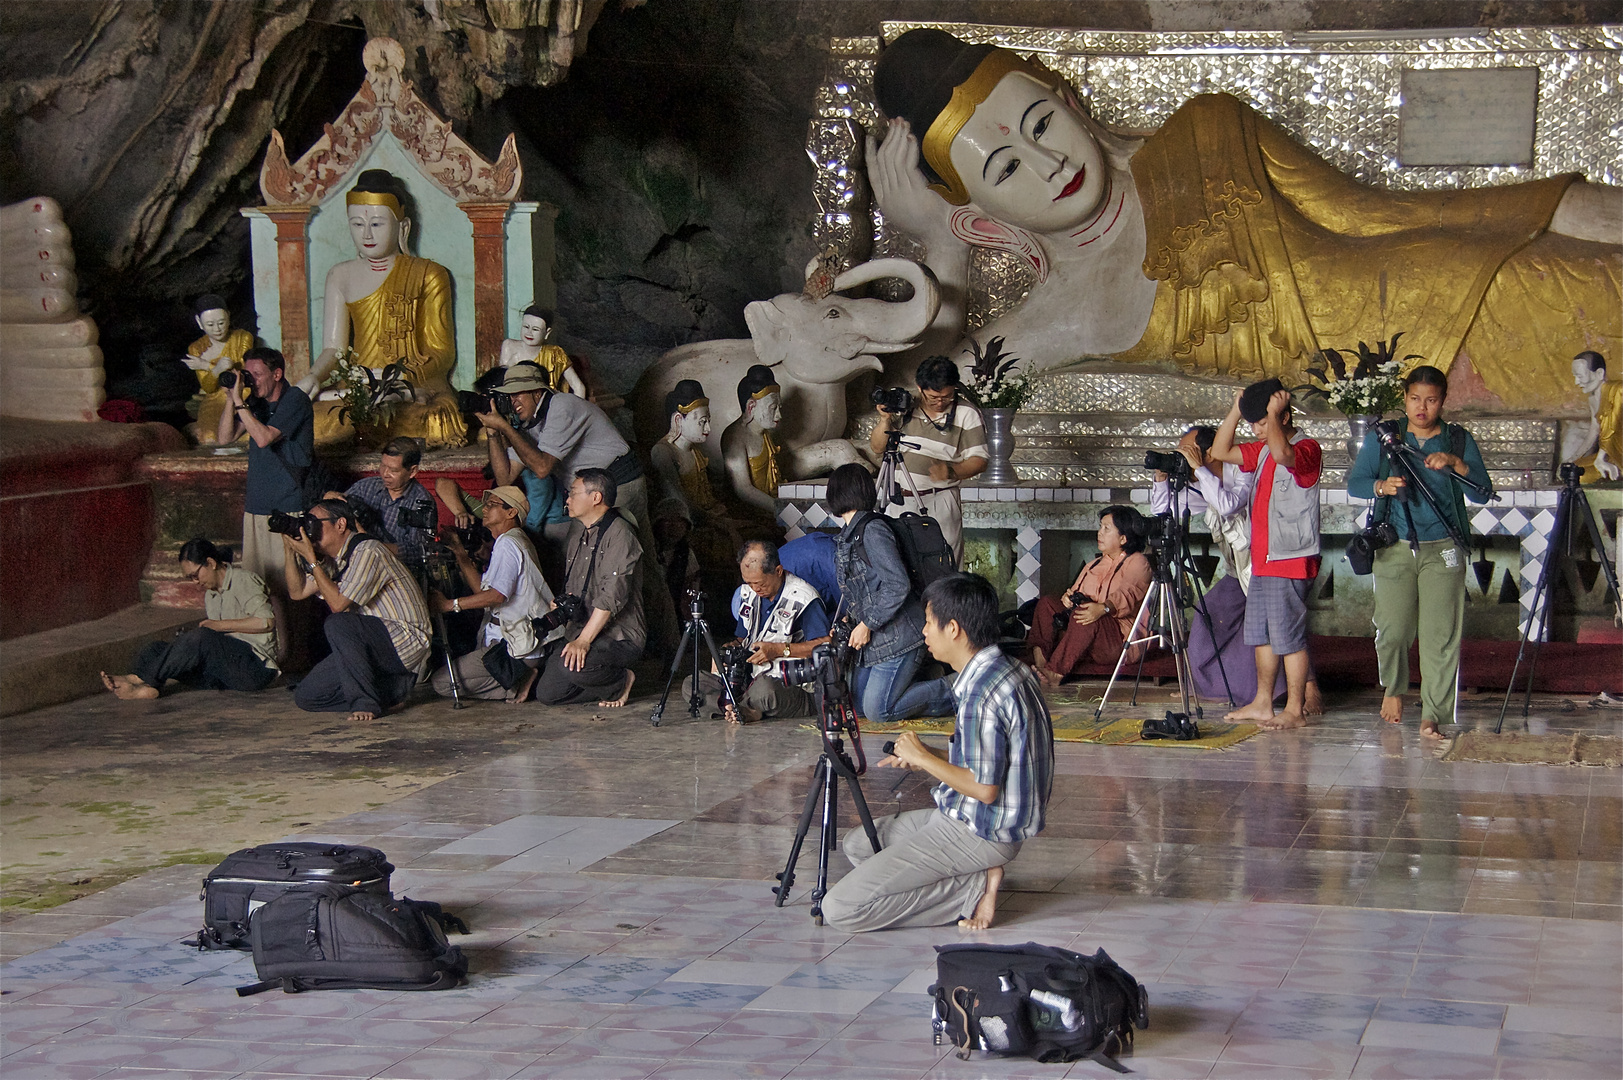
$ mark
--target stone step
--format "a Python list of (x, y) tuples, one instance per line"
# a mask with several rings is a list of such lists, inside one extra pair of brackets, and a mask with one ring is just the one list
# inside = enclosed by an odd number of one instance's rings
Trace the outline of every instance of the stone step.
[(138, 651), (148, 642), (170, 638), (177, 629), (197, 623), (204, 616), (201, 608), (174, 608), (141, 603), (102, 618), (7, 640), (0, 648), (5, 660), (0, 666), (0, 717), (104, 692), (99, 676), (101, 670), (127, 674)]

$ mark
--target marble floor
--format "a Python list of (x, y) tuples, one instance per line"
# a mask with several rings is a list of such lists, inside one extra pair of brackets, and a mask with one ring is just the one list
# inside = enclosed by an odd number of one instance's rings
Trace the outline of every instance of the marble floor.
[[(734, 1078), (1112, 1077), (1101, 1065), (958, 1058), (930, 1037), (933, 945), (964, 939), (954, 927), (847, 936), (808, 918), (816, 848), (806, 851), (788, 905), (775, 908), (769, 883), (786, 856), (817, 741), (794, 721), (733, 728), (668, 713), (665, 727), (648, 728), (646, 697), (625, 712), (525, 709), (521, 735), (456, 762), (454, 775), (295, 833), (378, 846), (396, 863), (395, 892), (438, 901), (468, 921), (472, 975), (466, 988), (431, 994), (347, 991), (237, 998), (232, 988), (254, 978), (243, 955), (196, 952), (178, 944), (199, 925), (198, 865), (170, 866), (11, 925), (0, 975), (0, 1072), (9, 1080), (37, 1077)], [(1228, 751), (1060, 744), (1048, 829), (1012, 863), (998, 925), (975, 938), (1106, 950), (1149, 988), (1151, 1024), (1124, 1063), (1139, 1077), (1610, 1078), (1623, 1077), (1623, 785), (1617, 769), (1443, 763), (1413, 730), (1379, 724), (1372, 695), (1333, 697), (1331, 713), (1306, 731), (1256, 737)], [(171, 712), (273, 723), (288, 700), (195, 693), (164, 698)], [(1537, 700), (1532, 728), (1618, 735), (1623, 716)], [(862, 784), (876, 815), (926, 803), (927, 788), (910, 774), (874, 770)], [(440, 722), (439, 703), (420, 703), (406, 714), (419, 726)], [(1479, 699), (1464, 709), (1467, 723), (1487, 722), (1498, 711)], [(212, 723), (216, 738), (251, 731), (244, 720)]]

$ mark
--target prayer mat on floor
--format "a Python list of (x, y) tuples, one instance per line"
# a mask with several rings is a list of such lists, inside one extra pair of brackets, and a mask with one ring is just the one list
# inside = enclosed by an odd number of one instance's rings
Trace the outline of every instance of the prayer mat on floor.
[[(1143, 740), (1140, 735), (1145, 717), (1129, 718), (1101, 723), (1081, 722), (1066, 723), (1064, 715), (1056, 711), (1053, 732), (1055, 741), (1097, 744), (1209, 749), (1227, 749), (1257, 734), (1259, 728), (1253, 723), (1234, 724), (1219, 722), (1197, 721), (1202, 734), (1199, 739), (1180, 742), (1175, 740)], [(949, 718), (922, 718), (885, 724), (863, 726), (864, 735), (881, 735), (912, 731), (920, 734), (951, 735), (956, 724)]]
[(1456, 737), (1441, 760), (1520, 764), (1579, 765), (1615, 767), (1623, 766), (1623, 739), (1615, 736), (1563, 735), (1538, 735), (1516, 732), (1496, 734), (1484, 731), (1467, 731)]

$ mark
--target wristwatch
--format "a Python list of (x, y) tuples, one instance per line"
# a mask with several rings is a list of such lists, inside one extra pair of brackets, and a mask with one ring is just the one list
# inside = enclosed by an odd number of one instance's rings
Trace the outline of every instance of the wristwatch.
[(456, 613), (461, 613), (460, 598), (455, 598), (452, 603), (452, 611)]
[(785, 642), (783, 646), (783, 658), (789, 658), (791, 654), (791, 647), (789, 642)]

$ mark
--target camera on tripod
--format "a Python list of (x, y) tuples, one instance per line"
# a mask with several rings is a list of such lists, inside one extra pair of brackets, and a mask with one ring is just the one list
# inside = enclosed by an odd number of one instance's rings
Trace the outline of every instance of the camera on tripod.
[(845, 674), (852, 651), (849, 645), (852, 626), (843, 620), (830, 627), (830, 641), (815, 646), (810, 657), (789, 659), (782, 662), (783, 681), (792, 686), (814, 683), (820, 703), (825, 706), (820, 710), (826, 723), (831, 715), (830, 705), (848, 704), (852, 700)]
[(869, 401), (876, 407), (890, 413), (905, 416), (913, 410), (914, 398), (911, 392), (904, 388), (898, 387), (883, 388), (877, 387), (870, 392)]
[(756, 649), (747, 642), (722, 646), (718, 664), (721, 676), (728, 684), (735, 700), (743, 698), (754, 678), (754, 668), (749, 659)]
[(556, 607), (533, 621), (539, 635), (544, 637), (560, 627), (566, 626), (572, 623), (584, 621), (587, 615), (587, 606), (582, 598), (573, 594), (566, 594), (556, 598)]
[(1193, 477), (1193, 471), (1188, 460), (1180, 453), (1175, 451), (1171, 452), (1149, 450), (1145, 452), (1144, 467), (1151, 470), (1166, 473), (1170, 481), (1187, 484)]
[(430, 503), (421, 503), (416, 505), (405, 507), (398, 511), (397, 520), (400, 527), (405, 528), (434, 531), (438, 527), (438, 516), (436, 507)]

